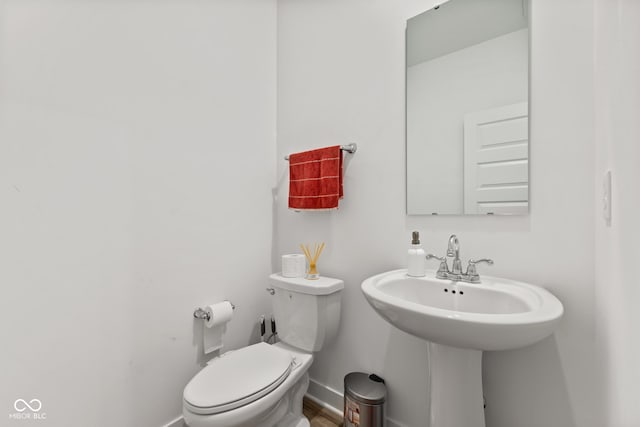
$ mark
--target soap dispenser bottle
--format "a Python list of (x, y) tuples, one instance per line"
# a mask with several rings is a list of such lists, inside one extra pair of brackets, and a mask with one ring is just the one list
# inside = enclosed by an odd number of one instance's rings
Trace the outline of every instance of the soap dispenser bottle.
[(414, 277), (422, 277), (426, 275), (425, 263), (426, 261), (426, 256), (425, 252), (420, 243), (418, 231), (412, 231), (412, 240), (411, 245), (408, 251), (408, 262), (407, 275)]

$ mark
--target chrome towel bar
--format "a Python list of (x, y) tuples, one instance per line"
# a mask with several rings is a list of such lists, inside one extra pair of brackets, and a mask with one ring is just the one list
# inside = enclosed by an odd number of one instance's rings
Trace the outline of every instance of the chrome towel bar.
[[(355, 153), (357, 150), (357, 144), (355, 143), (350, 143), (352, 144), (345, 145), (341, 145), (340, 148), (343, 152), (344, 151), (351, 153)], [(287, 155), (283, 158), (288, 161), (290, 156), (288, 155)]]

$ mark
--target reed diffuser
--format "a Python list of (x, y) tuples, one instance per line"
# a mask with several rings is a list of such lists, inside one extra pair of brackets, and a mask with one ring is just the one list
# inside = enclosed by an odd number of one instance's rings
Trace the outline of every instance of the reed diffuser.
[(320, 243), (322, 244), (315, 243), (313, 253), (312, 253), (309, 245), (305, 245), (301, 244), (300, 246), (305, 256), (309, 263), (309, 268), (306, 275), (306, 279), (313, 280), (319, 279), (319, 275), (317, 271), (317, 261), (321, 254), (325, 246), (324, 242)]

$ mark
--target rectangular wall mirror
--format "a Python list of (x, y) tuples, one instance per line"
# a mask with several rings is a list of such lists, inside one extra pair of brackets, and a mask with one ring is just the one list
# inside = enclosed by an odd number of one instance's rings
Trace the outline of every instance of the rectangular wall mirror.
[(521, 215), (529, 212), (529, 124), (528, 111), (529, 89), (529, 55), (528, 0), (451, 0), (406, 21), (406, 127), (407, 211), (409, 215)]

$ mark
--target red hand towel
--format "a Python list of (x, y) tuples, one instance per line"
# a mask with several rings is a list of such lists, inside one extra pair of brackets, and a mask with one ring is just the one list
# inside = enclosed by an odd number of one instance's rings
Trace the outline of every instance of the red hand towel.
[(319, 210), (334, 209), (338, 207), (339, 199), (343, 197), (342, 169), (342, 152), (339, 146), (334, 146), (293, 154), (289, 156), (290, 173), (289, 208), (299, 210)]

